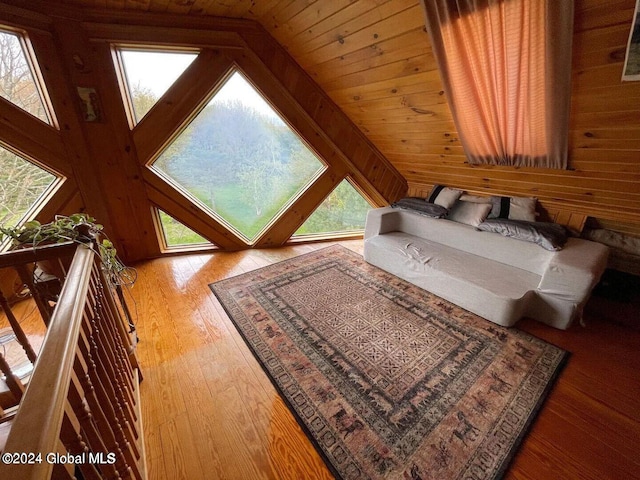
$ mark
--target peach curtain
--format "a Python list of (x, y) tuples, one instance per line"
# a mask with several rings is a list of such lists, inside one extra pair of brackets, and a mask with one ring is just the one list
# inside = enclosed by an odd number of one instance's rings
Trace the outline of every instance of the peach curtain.
[(460, 139), (469, 163), (552, 168), (567, 169), (568, 126), (570, 106), (572, 36), (573, 32), (573, 0), (421, 0), (426, 13), (426, 23)]

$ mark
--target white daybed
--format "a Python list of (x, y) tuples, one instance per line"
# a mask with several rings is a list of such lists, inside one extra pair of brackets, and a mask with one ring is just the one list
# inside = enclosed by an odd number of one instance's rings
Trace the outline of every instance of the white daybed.
[(608, 248), (602, 244), (571, 237), (560, 251), (549, 251), (536, 244), (476, 229), (472, 226), (445, 219), (425, 217), (409, 210), (386, 207), (369, 211), (366, 222), (364, 248), (364, 257), (366, 261), (493, 322), (505, 326), (512, 326), (522, 317), (529, 317), (560, 329), (567, 329), (580, 314), (591, 292), (606, 267)]

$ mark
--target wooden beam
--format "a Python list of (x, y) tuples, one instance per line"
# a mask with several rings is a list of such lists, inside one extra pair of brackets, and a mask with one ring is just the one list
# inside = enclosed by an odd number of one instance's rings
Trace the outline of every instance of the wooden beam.
[(59, 131), (26, 112), (4, 98), (0, 98), (0, 141), (39, 163), (47, 167), (56, 173), (67, 177), (72, 175), (72, 170), (66, 159), (66, 151)]
[[(317, 136), (321, 136), (332, 145), (340, 155), (341, 159), (349, 165), (348, 169), (350, 174), (367, 195), (380, 205), (397, 199), (389, 196), (389, 191), (395, 190), (396, 182), (404, 185), (404, 179), (379, 151), (375, 148), (319, 87), (275, 41), (264, 32), (260, 34), (255, 33), (249, 34), (243, 32), (243, 36), (257, 60), (249, 61), (247, 54), (242, 68), (268, 69), (270, 75), (263, 74), (260, 78), (277, 80), (318, 128)], [(363, 173), (372, 163), (391, 174), (386, 177), (389, 183), (373, 182)], [(359, 157), (356, 152), (365, 149), (367, 154)], [(238, 57), (237, 62), (243, 61)], [(305, 134), (305, 138), (312, 138)]]
[[(64, 155), (72, 171), (73, 182), (67, 185), (75, 185), (82, 198), (82, 204), (88, 213), (98, 219), (100, 223), (104, 225), (107, 232), (113, 232), (111, 219), (107, 209), (99, 194), (101, 190), (99, 177), (92, 171), (89, 153), (80, 121), (78, 101), (66, 69), (64, 68), (59, 44), (50, 33), (40, 34), (30, 32), (30, 41), (40, 64), (42, 75), (49, 92), (50, 98), (60, 126), (59, 134), (64, 146)], [(37, 158), (55, 170), (54, 164), (49, 165), (46, 155)], [(50, 221), (52, 217), (43, 220)]]
[(39, 33), (46, 33), (50, 31), (51, 25), (51, 19), (48, 15), (33, 10), (30, 4), (23, 3), (23, 6), (17, 5), (12, 5), (6, 2), (0, 2), (0, 17), (4, 25), (20, 28), (29, 28), (30, 31), (39, 31)]
[(214, 217), (206, 210), (186, 196), (181, 191), (155, 172), (149, 169), (143, 174), (148, 186), (147, 190), (149, 198), (156, 206), (211, 242), (222, 249), (230, 251), (246, 249), (248, 245), (243, 239)]
[(153, 26), (126, 24), (115, 24), (93, 23), (86, 22), (83, 26), (86, 31), (90, 33), (92, 40), (123, 44), (130, 43), (158, 46), (186, 47), (221, 48), (244, 48), (244, 43), (239, 35), (235, 32), (187, 28), (168, 28), (161, 26)]
[(147, 164), (165, 147), (176, 134), (178, 129), (194, 117), (198, 110), (210, 96), (213, 89), (225, 76), (232, 66), (232, 62), (225, 53), (219, 50), (206, 49), (202, 51), (170, 88), (156, 103), (150, 111), (134, 129), (133, 136), (138, 154), (138, 161), (142, 164)]
[(274, 247), (284, 245), (332, 191), (344, 179), (344, 175), (338, 174), (335, 169), (329, 168), (322, 173), (314, 182), (312, 186), (303, 192), (296, 200), (293, 206), (290, 208), (275, 222), (271, 226), (255, 243), (255, 247)]
[[(121, 256), (127, 261), (132, 261), (150, 256), (156, 244), (149, 205), (132, 141), (112, 60), (109, 46), (105, 44), (91, 44), (78, 23), (64, 19), (56, 19), (54, 23), (55, 47), (49, 46), (49, 54), (59, 61), (49, 69), (57, 75), (51, 78), (58, 87), (52, 92), (63, 127), (64, 137), (68, 149), (72, 154), (74, 171), (83, 196), (87, 212), (105, 224), (105, 231), (116, 245)], [(77, 87), (91, 88), (95, 91), (97, 114), (95, 121), (82, 121), (83, 115)]]

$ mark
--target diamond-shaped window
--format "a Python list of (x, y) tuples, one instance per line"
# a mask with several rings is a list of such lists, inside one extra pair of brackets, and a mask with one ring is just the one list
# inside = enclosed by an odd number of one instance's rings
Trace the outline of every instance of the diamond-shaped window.
[(211, 245), (211, 243), (200, 235), (189, 228), (171, 216), (160, 210), (158, 210), (159, 218), (162, 229), (162, 233), (164, 238), (164, 242), (167, 247), (193, 246), (196, 245)]
[(237, 71), (229, 76), (210, 101), (151, 165), (222, 221), (250, 242), (296, 198), (326, 166), (309, 149), (243, 76)]
[(127, 88), (136, 123), (144, 117), (160, 98), (193, 61), (197, 57), (197, 53), (180, 51), (156, 51), (122, 48), (118, 50), (122, 65)]
[(360, 232), (364, 229), (367, 212), (372, 206), (345, 178), (327, 197), (298, 230), (294, 235), (297, 236), (317, 234), (327, 234), (340, 233), (344, 234)]
[(37, 67), (31, 63), (35, 60), (32, 55), (26, 55), (29, 51), (24, 37), (12, 32), (0, 30), (0, 96), (11, 102), (22, 109), (46, 123), (52, 124), (52, 114), (44, 104), (42, 91), (44, 87), (41, 83), (34, 80), (40, 76), (35, 74)]
[(46, 194), (56, 181), (56, 177), (47, 171), (4, 148), (0, 147), (0, 196), (0, 225), (7, 226), (14, 226), (18, 224), (37, 208), (41, 198)]

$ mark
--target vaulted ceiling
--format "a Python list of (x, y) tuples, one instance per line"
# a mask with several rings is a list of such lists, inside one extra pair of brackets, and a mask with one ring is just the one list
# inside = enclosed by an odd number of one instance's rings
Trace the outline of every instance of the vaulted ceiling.
[[(537, 196), (544, 212), (568, 211), (590, 216), (595, 224), (640, 235), (640, 82), (620, 82), (625, 49), (634, 8), (635, 0), (575, 0), (573, 83), (569, 169), (564, 171), (538, 169), (470, 166), (466, 162), (446, 100), (431, 49), (419, 0), (237, 0), (60, 0), (52, 2), (13, 0), (4, 3), (37, 10), (45, 15), (77, 17), (79, 7), (88, 36), (138, 39), (141, 32), (148, 31), (150, 44), (156, 41), (181, 44), (189, 30), (204, 43), (224, 42), (225, 33), (195, 34), (209, 28), (212, 16), (253, 20), (263, 27), (320, 88), (354, 126), (384, 164), (388, 160), (408, 183), (408, 194), (421, 195), (437, 182), (479, 193)], [(379, 205), (392, 200), (401, 190), (385, 191), (384, 185), (394, 174), (381, 175), (377, 168), (367, 171), (368, 159), (362, 159), (357, 171), (379, 186), (366, 187)], [(183, 204), (183, 216), (197, 226), (199, 213)], [(284, 82), (292, 74), (277, 66)], [(150, 26), (129, 29), (127, 23)], [(72, 32), (57, 32), (58, 37), (72, 36)], [(336, 138), (340, 138), (339, 127), (334, 128)], [(157, 203), (167, 194), (158, 194)], [(176, 204), (175, 198), (164, 201)]]

